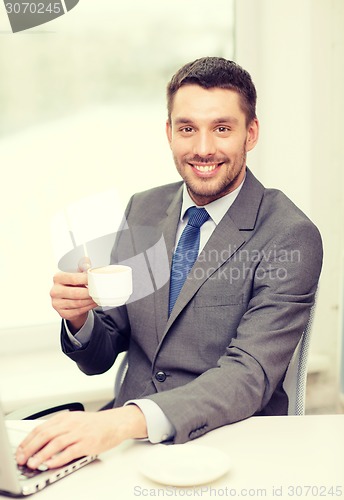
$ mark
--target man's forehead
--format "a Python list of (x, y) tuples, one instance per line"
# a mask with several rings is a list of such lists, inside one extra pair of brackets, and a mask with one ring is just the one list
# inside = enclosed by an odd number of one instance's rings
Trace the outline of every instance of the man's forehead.
[[(236, 125), (239, 123), (239, 119), (237, 117), (229, 115), (221, 115), (211, 120), (212, 124), (215, 125), (227, 123), (226, 124)], [(190, 122), (190, 118), (189, 117), (180, 115), (182, 116), (175, 116), (174, 121), (175, 124), (178, 125), (188, 124)]]
[(239, 94), (237, 90), (228, 88), (218, 87), (216, 86), (207, 88), (195, 83), (188, 83), (181, 86), (175, 93), (175, 97), (179, 95), (185, 94), (198, 93), (203, 93), (208, 95), (213, 94), (224, 94), (222, 95), (232, 96), (233, 99), (239, 99)]
[(239, 120), (244, 113), (240, 105), (240, 95), (234, 90), (217, 87), (213, 87), (208, 89), (194, 84), (187, 84), (179, 88), (174, 97), (173, 105), (171, 110), (174, 120), (182, 121), (188, 119), (189, 114), (197, 115), (206, 112), (209, 116), (213, 115), (213, 119), (220, 121), (230, 121), (234, 122)]

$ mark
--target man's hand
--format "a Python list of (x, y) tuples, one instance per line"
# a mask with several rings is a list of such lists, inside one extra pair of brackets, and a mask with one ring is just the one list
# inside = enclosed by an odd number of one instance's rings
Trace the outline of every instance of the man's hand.
[(128, 405), (124, 407), (97, 412), (72, 412), (58, 414), (35, 428), (18, 447), (16, 454), (16, 460), (19, 465), (27, 464), (30, 468), (35, 469), (43, 464), (50, 468), (54, 468), (62, 466), (77, 458), (88, 455), (95, 455), (117, 446), (126, 439), (147, 437), (147, 431), (145, 417), (139, 408), (134, 405)]
[(59, 272), (54, 277), (54, 284), (50, 292), (53, 307), (59, 314), (63, 318), (69, 321), (68, 325), (73, 333), (75, 333), (82, 327), (86, 320), (88, 311), (98, 306), (89, 295), (87, 285), (87, 272), (71, 273)]

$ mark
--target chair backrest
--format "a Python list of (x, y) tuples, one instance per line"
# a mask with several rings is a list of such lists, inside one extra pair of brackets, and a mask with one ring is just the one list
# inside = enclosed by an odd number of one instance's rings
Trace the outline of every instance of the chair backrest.
[[(341, 409), (340, 411), (344, 412), (344, 276), (343, 277), (342, 282), (341, 297), (340, 301), (341, 307), (340, 306), (341, 314), (341, 331), (340, 352), (341, 350), (340, 359), (340, 401)], [(342, 274), (344, 275), (344, 272)]]
[(114, 390), (115, 398), (118, 394), (121, 386), (124, 380), (128, 367), (128, 355), (127, 351), (126, 351), (121, 354), (122, 358), (119, 364), (116, 374), (114, 388)]
[(315, 301), (310, 311), (310, 315), (308, 321), (301, 338), (296, 348), (289, 364), (283, 384), (283, 388), (287, 394), (289, 402), (288, 405), (288, 415), (305, 415), (305, 405), (308, 362), (311, 330), (315, 311)]

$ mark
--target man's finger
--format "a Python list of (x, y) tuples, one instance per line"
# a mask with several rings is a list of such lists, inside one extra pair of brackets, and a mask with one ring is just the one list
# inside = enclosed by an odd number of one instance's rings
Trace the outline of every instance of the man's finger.
[(89, 300), (90, 298), (87, 287), (81, 286), (78, 287), (74, 286), (68, 286), (57, 284), (50, 290), (50, 295), (52, 299), (59, 299), (82, 300)]
[(92, 267), (89, 257), (84, 256), (84, 257), (81, 258), (78, 263), (78, 270), (81, 272), (85, 272)]
[(76, 273), (58, 272), (58, 273), (54, 275), (53, 279), (54, 285), (58, 285), (75, 286), (86, 286), (88, 281), (87, 274), (85, 273), (78, 272)]
[(65, 448), (65, 449), (48, 460), (43, 463), (50, 469), (60, 467), (70, 462), (75, 459), (80, 458), (88, 454), (88, 453), (81, 451), (81, 443), (75, 443)]

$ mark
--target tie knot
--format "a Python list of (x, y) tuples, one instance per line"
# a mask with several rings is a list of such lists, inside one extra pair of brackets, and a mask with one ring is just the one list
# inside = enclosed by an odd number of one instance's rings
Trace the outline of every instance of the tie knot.
[(189, 219), (187, 224), (197, 228), (200, 228), (203, 224), (205, 222), (209, 219), (209, 215), (205, 208), (190, 207), (188, 210)]

